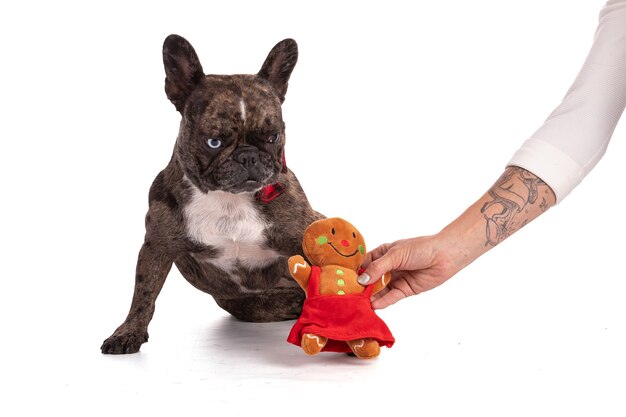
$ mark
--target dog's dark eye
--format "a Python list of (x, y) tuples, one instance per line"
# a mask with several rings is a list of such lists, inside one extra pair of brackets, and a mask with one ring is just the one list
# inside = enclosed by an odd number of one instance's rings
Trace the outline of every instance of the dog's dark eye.
[(222, 141), (219, 139), (211, 138), (207, 140), (207, 142), (208, 146), (212, 149), (216, 149), (222, 146)]
[(279, 142), (278, 141), (280, 137), (280, 133), (276, 133), (272, 135), (267, 139), (267, 143), (273, 144), (277, 142)]

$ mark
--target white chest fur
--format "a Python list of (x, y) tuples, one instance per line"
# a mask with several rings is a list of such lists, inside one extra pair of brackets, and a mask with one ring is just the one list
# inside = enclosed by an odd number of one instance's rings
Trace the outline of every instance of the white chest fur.
[(218, 256), (207, 261), (226, 271), (230, 271), (238, 264), (250, 268), (256, 268), (266, 266), (275, 260), (280, 255), (272, 249), (267, 248), (264, 233), (267, 225), (260, 216), (253, 203), (254, 195), (250, 193), (235, 194), (219, 191), (203, 193), (192, 185), (193, 193), (192, 198), (184, 211), (188, 236), (198, 243), (216, 248), (219, 252)]

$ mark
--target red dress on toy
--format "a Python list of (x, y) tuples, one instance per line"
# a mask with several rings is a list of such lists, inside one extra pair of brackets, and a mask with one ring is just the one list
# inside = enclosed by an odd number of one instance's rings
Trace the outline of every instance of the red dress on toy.
[(292, 328), (287, 341), (295, 345), (300, 346), (303, 335), (308, 333), (323, 336), (329, 339), (322, 351), (341, 352), (348, 353), (352, 351), (346, 342), (352, 340), (368, 338), (376, 340), (380, 346), (390, 347), (394, 344), (395, 340), (386, 324), (376, 314), (372, 308), (370, 299), (373, 287), (368, 285), (361, 294), (327, 295), (320, 294), (319, 289), (321, 268), (317, 266), (312, 266), (310, 278), (307, 287), (307, 297), (304, 303), (302, 313)]

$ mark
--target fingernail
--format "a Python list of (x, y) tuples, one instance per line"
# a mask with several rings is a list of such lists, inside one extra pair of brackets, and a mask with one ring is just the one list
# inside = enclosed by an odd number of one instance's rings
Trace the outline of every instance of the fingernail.
[(370, 280), (370, 276), (367, 274), (361, 274), (357, 279), (358, 282), (363, 285), (367, 284)]

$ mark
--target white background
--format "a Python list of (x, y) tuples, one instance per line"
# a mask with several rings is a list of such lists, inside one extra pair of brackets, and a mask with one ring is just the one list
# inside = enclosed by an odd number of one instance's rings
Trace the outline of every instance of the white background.
[[(488, 189), (519, 145), (536, 129), (559, 102), (576, 75), (591, 44), (603, 0), (373, 2), (218, 1), (195, 2), (12, 2), (4, 5), (0, 21), (0, 178), (1, 190), (0, 371), (2, 415), (186, 415), (321, 415), (358, 414), (430, 416), (544, 416), (567, 415), (622, 416), (626, 415), (626, 329), (623, 172), (626, 126), (618, 126), (606, 156), (580, 186), (563, 202), (437, 289), (380, 311), (398, 341), (375, 361), (362, 361), (333, 353), (310, 357), (284, 341), (292, 323), (250, 324), (235, 321), (173, 270), (159, 298), (148, 342), (135, 356), (104, 356), (98, 347), (124, 319), (130, 305), (136, 257), (143, 238), (148, 186), (170, 157), (180, 117), (163, 92), (162, 42), (169, 33), (178, 33), (193, 43), (207, 73), (256, 73), (273, 45), (287, 36), (297, 40), (301, 53), (283, 106), (288, 135), (287, 162), (300, 179), (314, 207), (327, 215), (346, 217), (365, 234), (370, 248), (390, 240), (438, 232)], [(329, 157), (343, 162), (337, 173), (323, 167)], [(334, 180), (347, 172), (353, 173), (348, 184)]]

